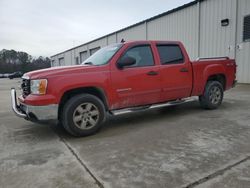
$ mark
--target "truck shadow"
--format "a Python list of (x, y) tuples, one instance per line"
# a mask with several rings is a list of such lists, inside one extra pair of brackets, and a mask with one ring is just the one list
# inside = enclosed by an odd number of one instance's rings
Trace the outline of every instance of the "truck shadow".
[(102, 132), (109, 131), (112, 129), (124, 127), (125, 128), (135, 127), (139, 128), (141, 126), (150, 126), (151, 123), (153, 127), (154, 122), (173, 120), (178, 117), (187, 114), (195, 113), (200, 111), (200, 107), (197, 101), (196, 101), (184, 104), (175, 106), (171, 106), (155, 109), (146, 110), (117, 116), (109, 116), (102, 130)]
[(50, 125), (54, 132), (61, 137), (69, 139), (87, 139), (87, 140), (96, 138), (105, 137), (109, 137), (109, 136), (122, 134), (141, 129), (146, 127), (153, 126), (158, 123), (165, 122), (167, 127), (167, 122), (175, 122), (179, 118), (190, 118), (190, 115), (199, 116), (206, 118), (207, 113), (211, 115), (207, 117), (215, 116), (220, 109), (220, 112), (232, 108), (232, 104), (227, 102), (223, 102), (223, 103), (218, 110), (205, 110), (201, 108), (198, 101), (192, 101), (194, 102), (186, 103), (181, 105), (165, 107), (156, 109), (145, 110), (121, 115), (114, 116), (108, 115), (107, 119), (102, 128), (97, 134), (86, 137), (79, 138), (71, 136), (64, 130), (62, 126), (57, 124), (51, 123)]

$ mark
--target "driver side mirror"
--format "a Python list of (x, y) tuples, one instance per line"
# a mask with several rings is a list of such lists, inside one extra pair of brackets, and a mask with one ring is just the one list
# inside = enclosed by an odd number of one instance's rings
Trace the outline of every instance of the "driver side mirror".
[(126, 66), (130, 66), (135, 64), (136, 63), (136, 59), (132, 57), (124, 57), (126, 58), (121, 58), (117, 63), (117, 67), (120, 69), (122, 69)]

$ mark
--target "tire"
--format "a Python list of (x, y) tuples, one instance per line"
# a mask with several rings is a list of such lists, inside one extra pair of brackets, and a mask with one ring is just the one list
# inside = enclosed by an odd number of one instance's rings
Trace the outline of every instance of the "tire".
[(101, 127), (101, 126), (105, 119), (105, 115), (106, 113), (105, 108), (103, 103), (100, 99), (95, 96), (88, 94), (81, 94), (73, 97), (68, 100), (64, 106), (62, 112), (61, 117), (61, 121), (63, 126), (67, 132), (74, 136), (79, 136), (77, 137), (91, 135), (97, 132)]
[(221, 104), (223, 99), (224, 90), (223, 87), (221, 83), (217, 81), (208, 81), (206, 85), (205, 90), (203, 94), (204, 95), (199, 96), (199, 99), (201, 107), (205, 109), (214, 109), (218, 108)]

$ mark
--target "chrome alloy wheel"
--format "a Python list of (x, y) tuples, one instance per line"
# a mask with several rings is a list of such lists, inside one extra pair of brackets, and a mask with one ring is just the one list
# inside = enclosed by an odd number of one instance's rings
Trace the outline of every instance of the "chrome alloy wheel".
[(73, 121), (75, 125), (79, 128), (83, 130), (89, 129), (95, 126), (98, 122), (100, 114), (98, 108), (92, 103), (82, 103), (76, 108), (73, 114)]
[(209, 93), (209, 100), (212, 104), (216, 105), (217, 104), (221, 101), (222, 95), (220, 88), (216, 86), (215, 86), (213, 87), (212, 87)]

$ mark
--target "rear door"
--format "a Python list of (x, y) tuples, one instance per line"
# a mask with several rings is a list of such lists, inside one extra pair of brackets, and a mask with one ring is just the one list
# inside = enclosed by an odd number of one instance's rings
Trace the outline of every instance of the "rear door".
[(123, 69), (119, 69), (115, 67), (114, 71), (111, 72), (111, 79), (113, 90), (116, 94), (118, 100), (113, 109), (122, 108), (150, 104), (159, 102), (161, 95), (161, 87), (159, 71), (159, 66), (155, 66), (155, 58), (153, 54), (152, 49), (150, 44), (141, 44), (139, 45), (134, 45), (127, 48), (120, 58), (128, 57), (132, 57), (136, 59), (135, 65), (124, 67)]
[(169, 100), (182, 98), (190, 96), (190, 95), (192, 88), (192, 68), (188, 57), (185, 58), (185, 56), (181, 49), (181, 47), (177, 44), (157, 44), (156, 47), (157, 47), (160, 61), (160, 70), (162, 90), (162, 100), (166, 101)]

